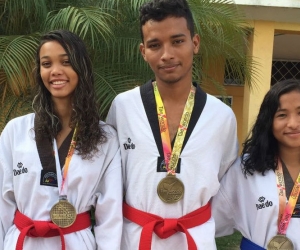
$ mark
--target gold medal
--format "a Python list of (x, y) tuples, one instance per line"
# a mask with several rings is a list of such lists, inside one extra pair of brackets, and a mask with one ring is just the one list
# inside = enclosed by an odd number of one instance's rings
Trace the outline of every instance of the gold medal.
[(157, 191), (159, 198), (163, 201), (167, 203), (175, 203), (182, 199), (184, 192), (184, 184), (177, 178), (173, 175), (168, 175), (160, 181), (157, 187)]
[(284, 235), (276, 235), (270, 240), (267, 246), (267, 250), (294, 250), (294, 247), (292, 242), (289, 238)]
[(50, 214), (51, 219), (53, 223), (62, 228), (65, 228), (70, 226), (75, 222), (77, 214), (76, 215), (76, 211), (74, 207), (71, 203), (66, 200), (59, 200), (59, 202), (54, 205), (51, 209)]

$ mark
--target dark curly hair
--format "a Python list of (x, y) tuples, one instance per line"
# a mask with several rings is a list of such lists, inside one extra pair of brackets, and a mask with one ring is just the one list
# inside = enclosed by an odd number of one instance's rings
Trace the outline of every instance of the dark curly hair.
[(85, 44), (78, 36), (71, 32), (66, 30), (55, 30), (43, 35), (36, 53), (35, 66), (34, 72), (36, 81), (36, 95), (33, 102), (33, 107), (38, 123), (34, 126), (35, 135), (37, 140), (46, 136), (51, 142), (58, 134), (62, 128), (61, 122), (54, 110), (53, 104), (50, 93), (45, 86), (42, 80), (40, 72), (40, 50), (43, 44), (52, 41), (58, 42), (64, 49), (68, 55), (71, 66), (78, 76), (78, 83), (74, 92), (74, 96), (72, 105), (73, 109), (71, 117), (70, 127), (73, 128), (77, 125), (77, 138), (76, 149), (83, 159), (91, 159), (94, 154), (98, 152), (98, 145), (106, 141), (106, 135), (100, 124), (99, 106), (97, 105), (94, 86), (94, 79), (92, 65)]
[(272, 130), (273, 124), (273, 120), (276, 112), (280, 104), (279, 100), (282, 95), (288, 93), (292, 91), (296, 91), (300, 92), (300, 80), (293, 79), (289, 79), (277, 83), (271, 87), (271, 88), (265, 96), (261, 105), (257, 119), (251, 131), (243, 145), (242, 157), (242, 161), (244, 168), (243, 170), (245, 175), (252, 175), (255, 171), (259, 172), (263, 174), (268, 170), (275, 170), (277, 166), (278, 143), (273, 134)]
[(161, 21), (169, 17), (178, 17), (176, 18), (184, 17), (187, 22), (187, 27), (190, 31), (191, 37), (195, 36), (194, 35), (194, 22), (192, 14), (186, 0), (152, 0), (148, 2), (141, 6), (140, 11), (140, 29), (142, 40), (144, 42), (142, 27), (147, 21), (152, 20), (157, 21)]

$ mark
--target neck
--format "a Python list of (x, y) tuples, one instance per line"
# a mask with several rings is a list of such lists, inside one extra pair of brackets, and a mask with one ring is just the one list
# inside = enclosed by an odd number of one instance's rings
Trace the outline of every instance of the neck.
[(62, 125), (62, 129), (69, 128), (70, 120), (71, 120), (72, 110), (72, 104), (68, 101), (62, 101), (58, 102), (54, 102), (55, 110), (59, 118)]
[(289, 149), (285, 148), (280, 148), (279, 153), (280, 151), (279, 155), (282, 160), (285, 164), (291, 168), (295, 168), (300, 169), (300, 150), (297, 148), (291, 150), (289, 147)]
[(192, 81), (183, 83), (179, 83), (169, 84), (158, 81), (156, 83), (161, 97), (163, 101), (174, 102), (179, 103), (183, 102), (185, 103), (190, 92)]

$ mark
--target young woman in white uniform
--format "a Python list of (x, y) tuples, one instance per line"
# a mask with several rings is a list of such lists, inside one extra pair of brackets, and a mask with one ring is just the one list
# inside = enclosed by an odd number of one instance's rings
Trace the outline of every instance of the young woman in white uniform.
[(300, 80), (286, 80), (273, 85), (266, 95), (261, 106), (257, 119), (249, 136), (245, 142), (242, 155), (222, 179), (220, 191), (213, 199), (212, 206), (216, 224), (216, 236), (221, 236), (232, 234), (235, 229), (242, 233), (243, 239), (241, 245), (241, 250), (272, 249), (295, 249), (300, 249), (300, 238), (298, 234), (300, 221), (299, 183), (300, 161)]
[[(120, 249), (120, 242), (122, 231), (122, 188), (121, 165), (119, 146), (114, 129), (100, 121), (94, 88), (94, 81), (91, 62), (84, 44), (78, 36), (68, 31), (52, 31), (43, 36), (36, 55), (36, 67), (35, 71), (37, 87), (37, 94), (33, 102), (34, 113), (11, 120), (2, 132), (0, 141), (0, 250), (62, 249), (73, 250), (116, 250)], [(95, 211), (95, 217), (94, 236), (91, 230), (90, 211), (93, 207)]]

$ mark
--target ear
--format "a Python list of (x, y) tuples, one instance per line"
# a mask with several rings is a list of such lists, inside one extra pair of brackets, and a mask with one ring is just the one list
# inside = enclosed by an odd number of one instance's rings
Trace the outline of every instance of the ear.
[(145, 53), (145, 45), (142, 43), (140, 43), (139, 49), (145, 61), (147, 62), (146, 56)]
[(192, 40), (193, 40), (194, 48), (193, 50), (194, 54), (197, 54), (199, 50), (200, 46), (200, 36), (197, 34), (195, 34)]

